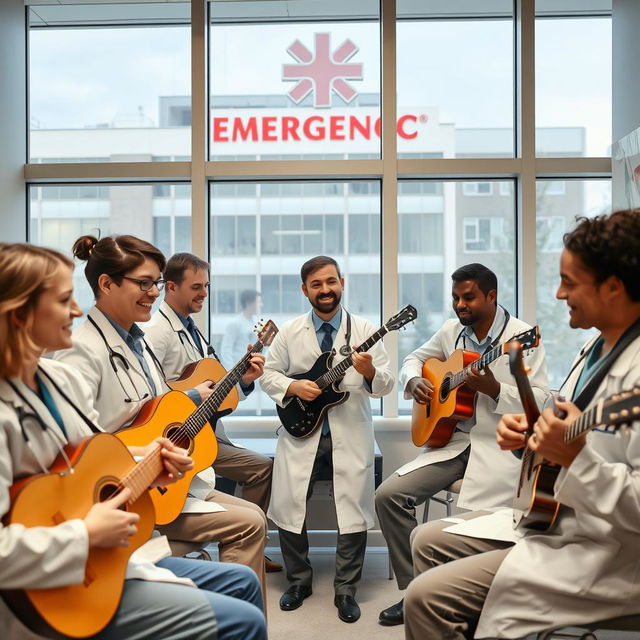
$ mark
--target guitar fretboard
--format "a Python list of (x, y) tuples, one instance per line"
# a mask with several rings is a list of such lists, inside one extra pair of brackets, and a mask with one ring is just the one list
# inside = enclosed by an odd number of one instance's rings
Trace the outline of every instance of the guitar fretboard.
[[(181, 434), (185, 434), (190, 438), (195, 437), (219, 407), (249, 367), (249, 361), (253, 354), (261, 352), (264, 345), (259, 339), (252, 347), (240, 360), (221, 380), (217, 382), (212, 393), (189, 417), (183, 424), (180, 430)], [(181, 436), (177, 435), (171, 438), (179, 440)]]
[(601, 400), (592, 407), (586, 410), (568, 426), (564, 435), (564, 442), (570, 442), (592, 428), (602, 424), (602, 416), (603, 400)]
[[(341, 379), (346, 371), (353, 364), (352, 353), (346, 357), (346, 358), (319, 377), (315, 381), (319, 388), (323, 389), (336, 382)], [(360, 353), (367, 351), (389, 331), (384, 324), (383, 326), (370, 336), (367, 340), (357, 347), (354, 351)]]
[(465, 383), (466, 381), (470, 368), (481, 370), (500, 356), (503, 352), (503, 345), (497, 345), (497, 346), (486, 352), (477, 360), (463, 368), (462, 370), (451, 376), (451, 390)]

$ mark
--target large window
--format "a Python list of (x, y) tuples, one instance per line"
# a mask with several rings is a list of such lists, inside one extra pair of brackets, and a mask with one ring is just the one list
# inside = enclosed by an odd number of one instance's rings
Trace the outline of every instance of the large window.
[[(191, 251), (191, 200), (190, 185), (156, 184), (131, 184), (118, 185), (93, 184), (32, 186), (30, 190), (30, 217), (29, 240), (34, 243), (58, 249), (69, 256), (75, 239), (88, 233), (98, 238), (113, 234), (131, 234), (151, 242), (168, 257), (176, 251)], [(95, 301), (84, 276), (84, 262), (77, 265), (74, 274), (75, 297), (86, 314)]]
[[(575, 226), (575, 215), (595, 215), (611, 211), (611, 182), (607, 180), (570, 180), (560, 181), (538, 180), (537, 185), (537, 319), (546, 350), (549, 375), (552, 388), (558, 388), (568, 373), (575, 354), (591, 333), (585, 331), (572, 329), (568, 325), (568, 312), (565, 302), (555, 299), (555, 293), (559, 284), (559, 259), (563, 247), (561, 235)], [(558, 184), (562, 184), (565, 195), (561, 202), (554, 193), (558, 188)]]
[[(450, 275), (459, 265), (478, 261), (497, 271), (500, 303), (526, 321), (540, 323), (554, 385), (584, 336), (566, 329), (565, 309), (554, 298), (562, 236), (573, 227), (575, 214), (590, 215), (610, 207), (611, 0), (592, 0), (587, 11), (572, 0), (541, 0), (519, 3), (524, 19), (515, 21), (513, 0), (433, 2), (418, 0), (299, 0), (123, 2), (27, 0), (29, 153), (24, 173), (29, 187), (29, 240), (69, 251), (74, 239), (84, 233), (133, 233), (155, 243), (165, 254), (191, 249), (213, 265), (210, 305), (199, 320), (227, 367), (238, 361), (237, 344), (254, 341), (253, 327), (261, 317), (281, 323), (310, 308), (300, 289), (299, 268), (307, 258), (321, 253), (336, 257), (345, 273), (345, 307), (379, 325), (384, 315), (410, 303), (419, 310), (418, 320), (386, 345), (398, 363), (450, 318)], [(239, 406), (238, 413), (273, 415), (274, 404), (259, 390)], [(371, 405), (390, 418), (406, 412), (410, 405), (394, 393)], [(75, 276), (83, 309), (93, 304), (80, 268)], [(520, 134), (536, 129), (535, 146)], [(394, 118), (385, 118), (384, 109), (395, 102)], [(387, 19), (395, 6), (396, 21)]]
[[(156, 156), (165, 156), (169, 159), (191, 159), (190, 126), (191, 122), (190, 49), (188, 25), (162, 26), (134, 26), (122, 24), (131, 13), (131, 6), (111, 4), (109, 14), (101, 15), (102, 7), (72, 6), (55, 6), (39, 7), (30, 13), (29, 62), (30, 158), (32, 162), (149, 162)], [(78, 21), (82, 17), (89, 23), (110, 21), (110, 26), (71, 27), (67, 26), (46, 27), (42, 21), (55, 25)], [(152, 20), (154, 8), (149, 6), (145, 12)]]

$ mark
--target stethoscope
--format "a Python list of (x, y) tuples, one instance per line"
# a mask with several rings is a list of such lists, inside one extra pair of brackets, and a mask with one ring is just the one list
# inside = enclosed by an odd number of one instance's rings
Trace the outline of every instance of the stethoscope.
[[(70, 472), (73, 473), (73, 468), (64, 448), (67, 443), (66, 439), (55, 430), (51, 429), (47, 423), (29, 400), (11, 380), (6, 379), (7, 384), (29, 409), (28, 412), (24, 406), (14, 407), (23, 439), (43, 472), (48, 474), (48, 468), (43, 464), (32, 443), (25, 423), (29, 420), (33, 421), (40, 429), (42, 433), (47, 435), (52, 441), (65, 461)], [(44, 375), (62, 398), (69, 404), (94, 433), (103, 433), (77, 406), (50, 376), (38, 366), (38, 372)]]
[[(486, 353), (495, 347), (499, 343), (502, 336), (510, 319), (510, 314), (501, 304), (500, 307), (504, 311), (505, 317), (501, 330), (497, 337), (486, 347), (483, 353)], [(457, 349), (460, 338), (462, 337), (463, 343), (463, 350), (466, 346), (466, 332), (465, 334), (466, 327), (463, 327), (459, 333), (456, 339), (454, 346), (454, 350)]]
[[(199, 360), (201, 356), (200, 352), (196, 346), (195, 346), (183, 327), (176, 332), (183, 348), (189, 357), (189, 352), (187, 349), (187, 344), (191, 352), (191, 359)], [(214, 349), (204, 336), (198, 327), (194, 324), (197, 333), (200, 338), (207, 348), (206, 351), (206, 355), (215, 357), (217, 359), (217, 355)], [(166, 320), (169, 324), (171, 328), (175, 331), (172, 323), (169, 317), (160, 309), (159, 312)], [(185, 338), (187, 342), (185, 345)]]
[[(152, 387), (146, 377), (131, 366), (126, 358), (121, 354), (114, 350), (108, 342), (104, 333), (99, 326), (91, 316), (86, 317), (96, 330), (107, 348), (109, 361), (118, 382), (125, 396), (124, 403), (140, 402), (154, 394)], [(166, 379), (162, 366), (144, 338), (142, 338), (145, 348), (151, 357), (163, 380)], [(142, 380), (150, 391), (141, 396), (131, 376), (131, 372), (135, 373)], [(132, 397), (125, 387), (120, 377), (119, 372), (123, 369), (127, 377), (137, 396), (137, 400)], [(121, 365), (120, 369), (118, 366), (118, 361)]]
[(351, 316), (347, 310), (342, 307), (343, 310), (346, 315), (346, 321), (345, 344), (337, 351), (343, 356), (348, 356), (352, 354), (352, 349), (350, 345), (351, 337)]

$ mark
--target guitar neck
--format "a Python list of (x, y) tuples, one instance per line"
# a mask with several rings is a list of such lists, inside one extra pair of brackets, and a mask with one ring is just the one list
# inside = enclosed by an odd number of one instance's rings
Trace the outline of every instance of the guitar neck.
[[(346, 371), (353, 365), (353, 359), (351, 354), (346, 358), (319, 377), (315, 381), (319, 388), (323, 389), (341, 379)], [(384, 336), (389, 331), (384, 325), (367, 339), (353, 351), (360, 353), (366, 352)]]
[(602, 424), (602, 413), (604, 402), (603, 398), (589, 409), (585, 410), (581, 415), (569, 424), (564, 435), (564, 441), (568, 443), (590, 430)]
[(161, 446), (158, 445), (137, 464), (133, 468), (121, 481), (122, 487), (131, 489), (131, 498), (127, 501), (130, 504), (136, 501), (149, 487), (162, 471), (164, 467), (161, 454)]
[(503, 345), (497, 345), (497, 346), (486, 352), (477, 360), (463, 368), (463, 369), (451, 377), (451, 389), (455, 388), (465, 383), (470, 369), (482, 370), (482, 369), (502, 355), (504, 349)]
[(208, 421), (242, 377), (249, 367), (250, 360), (253, 354), (261, 352), (264, 346), (261, 341), (257, 341), (252, 347), (240, 360), (221, 380), (217, 382), (212, 393), (184, 423), (183, 428), (190, 437), (194, 437)]

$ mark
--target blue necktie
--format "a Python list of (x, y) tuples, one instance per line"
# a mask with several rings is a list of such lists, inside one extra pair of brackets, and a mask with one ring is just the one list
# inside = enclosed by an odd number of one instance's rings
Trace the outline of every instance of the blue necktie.
[(187, 320), (187, 329), (193, 340), (201, 356), (204, 357), (204, 354), (199, 335), (194, 322), (190, 316)]
[[(332, 325), (326, 322), (321, 325), (320, 329), (325, 332), (320, 346), (323, 353), (326, 352), (331, 351), (333, 343), (332, 333), (333, 329)], [(328, 418), (329, 417), (325, 416), (322, 427), (322, 435), (325, 436), (329, 433), (330, 430)]]

